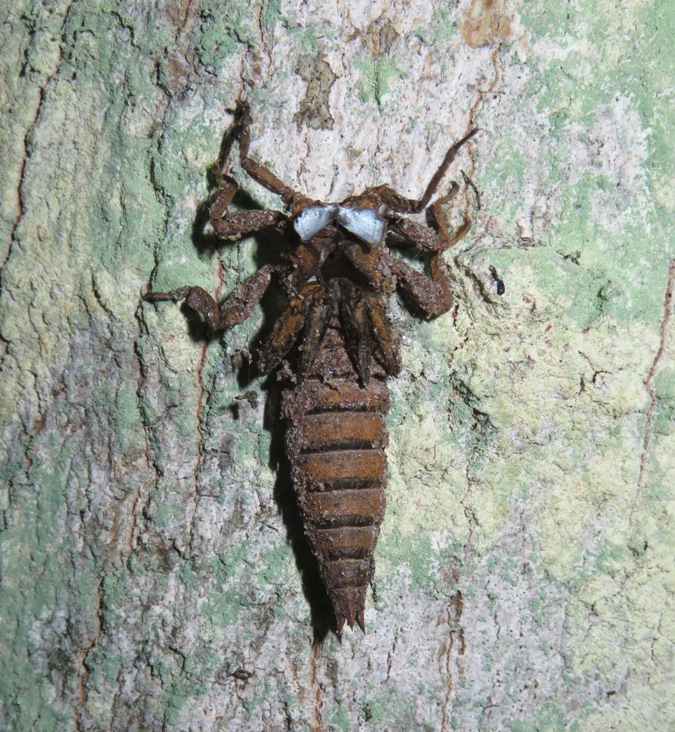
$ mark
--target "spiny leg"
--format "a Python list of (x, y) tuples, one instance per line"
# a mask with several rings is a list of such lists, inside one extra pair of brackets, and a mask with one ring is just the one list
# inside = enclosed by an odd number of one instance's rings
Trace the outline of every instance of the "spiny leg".
[(220, 182), (219, 187), (212, 197), (209, 212), (210, 222), (216, 236), (221, 239), (228, 240), (238, 240), (248, 235), (274, 226), (288, 218), (282, 211), (268, 210), (257, 210), (242, 212), (227, 210), (237, 192), (237, 182), (229, 176), (219, 174)]
[(469, 231), (471, 227), (471, 221), (469, 217), (466, 213), (462, 213), (463, 222), (454, 233), (451, 234), (447, 225), (446, 218), (442, 211), (442, 207), (453, 199), (456, 195), (459, 189), (459, 185), (453, 181), (450, 191), (444, 196), (435, 201), (431, 208), (432, 216), (445, 244), (443, 250), (448, 248), (459, 242)]
[(220, 163), (217, 163), (214, 167), (214, 174), (217, 179), (218, 187), (212, 196), (209, 206), (209, 215), (211, 223), (223, 217), (227, 213), (230, 206), (238, 189), (238, 185), (233, 177), (223, 174), (219, 167)]
[(239, 129), (240, 149), (240, 163), (245, 172), (257, 182), (272, 192), (281, 196), (284, 203), (287, 207), (292, 207), (309, 204), (311, 200), (289, 188), (266, 167), (249, 157), (251, 116), (249, 104), (243, 100), (237, 103), (236, 116), (236, 123)]
[(456, 243), (464, 237), (471, 227), (471, 221), (467, 215), (463, 213), (463, 224), (451, 235), (441, 208), (455, 197), (460, 187), (456, 182), (452, 182), (449, 192), (443, 197), (437, 200), (431, 207), (433, 217), (439, 231), (405, 218), (395, 217), (389, 217), (389, 230), (395, 233), (426, 251), (436, 252), (443, 251)]
[(467, 214), (463, 214), (463, 222), (456, 231), (451, 233), (443, 215), (442, 206), (452, 200), (457, 194), (459, 186), (453, 182), (450, 191), (432, 205), (431, 209), (434, 220), (439, 230), (438, 234), (427, 227), (402, 219), (391, 229), (422, 249), (432, 252), (430, 263), (431, 277), (424, 275), (405, 264), (402, 260), (391, 258), (393, 272), (397, 277), (399, 285), (428, 318), (434, 318), (448, 311), (452, 303), (452, 295), (450, 291), (450, 276), (442, 256), (442, 252), (462, 239), (470, 231), (471, 221)]
[(282, 211), (269, 210), (257, 210), (242, 212), (230, 212), (217, 219), (210, 219), (215, 234), (219, 239), (230, 240), (237, 240), (267, 228), (274, 227), (288, 218)]
[(437, 171), (435, 172), (421, 198), (417, 199), (410, 199), (403, 196), (387, 185), (383, 185), (369, 190), (367, 194), (374, 193), (392, 210), (401, 213), (419, 213), (426, 207), (436, 191), (441, 180), (456, 157), (461, 147), (473, 137), (480, 130), (476, 128), (459, 141), (450, 147)]
[(435, 252), (442, 251), (446, 249), (448, 245), (446, 240), (437, 232), (427, 226), (410, 220), (405, 218), (398, 218), (394, 219), (390, 219), (389, 227), (389, 231), (398, 235), (407, 241), (415, 244), (420, 248), (426, 251)]
[(398, 258), (390, 257), (390, 264), (392, 271), (397, 277), (398, 285), (428, 319), (436, 318), (449, 310), (452, 303), (452, 296), (450, 290), (450, 276), (439, 252), (433, 255), (430, 264), (431, 276), (424, 275), (411, 267)]
[(253, 276), (235, 288), (227, 300), (220, 307), (211, 295), (202, 288), (197, 286), (186, 286), (167, 292), (154, 292), (150, 290), (144, 294), (143, 299), (151, 302), (184, 300), (186, 306), (199, 314), (210, 327), (214, 331), (225, 329), (241, 323), (247, 319), (268, 288), (274, 268), (270, 265), (264, 265)]
[(366, 294), (371, 328), (375, 341), (379, 348), (383, 358), (386, 372), (393, 376), (399, 375), (401, 369), (400, 338), (396, 330), (387, 319), (384, 299), (383, 295)]

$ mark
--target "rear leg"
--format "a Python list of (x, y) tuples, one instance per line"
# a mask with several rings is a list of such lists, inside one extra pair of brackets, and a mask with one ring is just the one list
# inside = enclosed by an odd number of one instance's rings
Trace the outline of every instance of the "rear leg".
[(167, 292), (154, 292), (150, 290), (143, 295), (143, 299), (150, 302), (184, 300), (186, 306), (198, 313), (213, 331), (223, 330), (243, 322), (250, 316), (255, 306), (259, 303), (270, 283), (274, 268), (270, 265), (264, 265), (253, 276), (238, 286), (220, 307), (213, 297), (202, 288), (197, 286), (186, 286)]
[(391, 267), (398, 280), (398, 286), (422, 312), (425, 318), (432, 319), (442, 315), (450, 309), (452, 302), (452, 296), (450, 290), (450, 276), (446, 266), (439, 252), (432, 257), (430, 265), (431, 276), (424, 275), (397, 258), (391, 258)]
[(393, 211), (401, 213), (419, 213), (426, 208), (437, 189), (443, 177), (456, 157), (461, 147), (473, 137), (480, 129), (475, 128), (459, 141), (451, 146), (447, 152), (441, 164), (432, 177), (421, 198), (417, 199), (411, 199), (401, 195), (387, 184), (369, 190), (366, 194), (374, 194)]

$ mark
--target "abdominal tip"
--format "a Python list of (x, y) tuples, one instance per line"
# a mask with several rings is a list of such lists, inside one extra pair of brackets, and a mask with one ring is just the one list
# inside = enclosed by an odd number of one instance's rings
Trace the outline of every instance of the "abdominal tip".
[(365, 612), (363, 608), (359, 609), (355, 607), (347, 607), (345, 610), (346, 616), (340, 613), (336, 613), (336, 631), (338, 636), (341, 636), (345, 623), (353, 630), (356, 623), (363, 633), (365, 633)]
[(357, 614), (356, 619), (356, 621), (360, 628), (363, 633), (365, 634), (365, 625), (364, 610), (360, 610)]

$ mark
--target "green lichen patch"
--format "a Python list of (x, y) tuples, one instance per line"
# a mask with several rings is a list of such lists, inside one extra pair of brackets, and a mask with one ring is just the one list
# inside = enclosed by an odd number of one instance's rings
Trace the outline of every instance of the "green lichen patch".
[(381, 110), (387, 102), (385, 98), (390, 92), (390, 83), (392, 79), (401, 79), (406, 76), (405, 72), (392, 58), (387, 57), (373, 61), (356, 62), (355, 66), (360, 73), (358, 84), (359, 95), (362, 101), (374, 104)]
[[(254, 22), (250, 5), (239, 0), (208, 0), (200, 3), (198, 12), (200, 21), (195, 44), (195, 49), (204, 65), (218, 69), (244, 44), (253, 44), (255, 39)], [(268, 25), (271, 18), (267, 16)]]

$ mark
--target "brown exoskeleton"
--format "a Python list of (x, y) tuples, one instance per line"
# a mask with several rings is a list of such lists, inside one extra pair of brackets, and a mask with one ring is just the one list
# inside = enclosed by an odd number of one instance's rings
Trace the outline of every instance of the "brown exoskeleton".
[[(450, 280), (441, 254), (467, 234), (471, 224), (467, 215), (455, 233), (448, 231), (440, 207), (455, 196), (460, 186), (453, 182), (448, 193), (430, 206), (437, 230), (401, 216), (425, 211), (459, 149), (476, 134), (476, 128), (450, 147), (419, 200), (406, 198), (385, 184), (333, 205), (315, 201), (287, 187), (271, 171), (249, 157), (251, 115), (247, 103), (239, 103), (236, 114), (241, 166), (249, 176), (282, 199), (285, 210), (229, 211), (238, 184), (224, 175), (210, 206), (210, 221), (217, 238), (234, 241), (272, 226), (285, 234), (290, 250), (290, 264), (263, 266), (220, 305), (201, 287), (187, 286), (167, 292), (146, 292), (148, 301), (183, 300), (216, 332), (245, 321), (265, 293), (274, 273), (280, 278), (290, 300), (258, 358), (262, 373), (276, 372), (285, 385), (281, 411), (288, 424), (286, 440), (295, 489), (306, 532), (335, 612), (338, 633), (344, 624), (364, 626), (365, 599), (372, 568), (373, 554), (385, 510), (386, 454), (387, 435), (383, 419), (390, 407), (386, 379), (400, 372), (399, 336), (387, 318), (388, 299), (397, 288), (429, 319), (447, 312), (451, 304)], [(391, 232), (430, 254), (430, 276), (422, 274), (388, 252), (384, 239)]]

